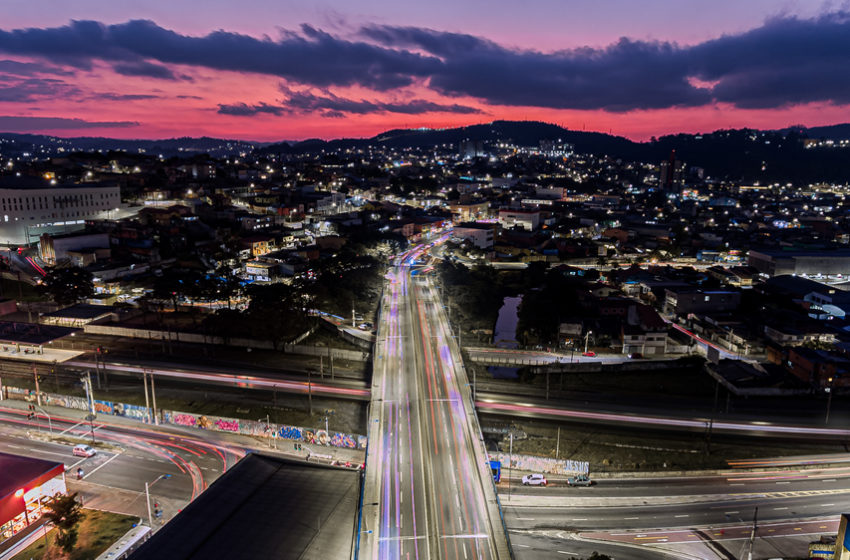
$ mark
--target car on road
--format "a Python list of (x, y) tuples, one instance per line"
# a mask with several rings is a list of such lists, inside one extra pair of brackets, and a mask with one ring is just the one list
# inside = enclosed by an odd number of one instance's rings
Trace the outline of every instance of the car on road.
[(641, 359), (644, 357), (642, 353), (638, 352), (633, 352), (635, 353), (631, 353), (628, 355), (629, 359)]
[(567, 486), (593, 486), (595, 483), (595, 481), (591, 480), (588, 475), (580, 475), (573, 477), (567, 477)]
[(77, 444), (73, 449), (73, 454), (76, 456), (91, 457), (97, 454), (97, 451), (88, 445), (84, 444)]
[(522, 484), (528, 486), (546, 486), (548, 483), (547, 479), (545, 478), (543, 474), (532, 474), (526, 475), (522, 478)]
[(586, 357), (596, 357), (596, 353), (593, 351), (586, 351), (588, 352), (583, 352), (582, 355)]

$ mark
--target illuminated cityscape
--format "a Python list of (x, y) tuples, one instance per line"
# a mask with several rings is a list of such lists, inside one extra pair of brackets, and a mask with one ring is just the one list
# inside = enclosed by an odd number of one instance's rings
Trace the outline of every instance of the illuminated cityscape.
[(850, 439), (850, 87), (850, 15), (828, 4), (802, 1), (780, 8), (768, 0), (693, 6), (653, 0), (644, 3), (535, 0), (521, 6), (435, 3), (410, 7), (374, 0), (350, 4), (149, 2), (133, 7), (93, 0), (65, 4), (10, 2), (0, 27), (0, 560), (272, 558), (574, 560), (850, 558), (850, 461), (845, 443)]

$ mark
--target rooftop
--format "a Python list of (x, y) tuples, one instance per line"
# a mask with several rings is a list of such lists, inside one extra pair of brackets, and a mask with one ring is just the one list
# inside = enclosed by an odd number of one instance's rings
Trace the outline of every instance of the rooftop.
[(0, 321), (0, 342), (11, 343), (19, 343), (35, 345), (45, 344), (49, 342), (81, 331), (81, 329), (57, 326), (6, 321)]
[(0, 452), (0, 472), (4, 476), (0, 476), (0, 501), (22, 488), (26, 488), (28, 484), (55, 469), (61, 467), (60, 473), (64, 471), (64, 463), (15, 455)]
[(132, 560), (179, 560), (221, 558), (232, 560), (252, 560), (258, 558), (274, 558), (278, 560), (312, 558), (348, 558), (351, 554), (356, 528), (356, 516), (360, 490), (360, 473), (349, 469), (312, 464), (258, 454), (249, 454), (221, 477), (131, 556)]

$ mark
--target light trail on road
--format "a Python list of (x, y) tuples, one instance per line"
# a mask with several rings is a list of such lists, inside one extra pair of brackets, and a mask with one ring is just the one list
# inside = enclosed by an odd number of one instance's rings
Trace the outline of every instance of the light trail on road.
[[(161, 377), (168, 377), (183, 380), (191, 380), (211, 382), (246, 388), (256, 388), (306, 394), (311, 391), (315, 395), (331, 396), (361, 400), (368, 400), (371, 393), (369, 389), (343, 387), (343, 382), (332, 385), (323, 383), (277, 379), (253, 375), (233, 374), (174, 369), (165, 369), (153, 366), (149, 367), (142, 366), (108, 363), (105, 369), (128, 373), (141, 374), (145, 372)], [(64, 364), (73, 367), (95, 369), (95, 364), (91, 362), (78, 361), (69, 361)]]
[(533, 404), (496, 402), (489, 400), (478, 400), (475, 404), (479, 410), (494, 413), (501, 413), (532, 417), (537, 417), (638, 425), (681, 428), (685, 429), (704, 430), (711, 424), (713, 430), (719, 432), (818, 437), (828, 439), (845, 439), (850, 437), (850, 429), (781, 425), (757, 421), (746, 422), (716, 421), (700, 418), (681, 418), (599, 412), (541, 406)]
[(489, 470), (479, 464), (468, 417), (474, 414), (465, 381), (442, 307), (428, 277), (411, 275), (410, 268), (431, 247), (421, 246), (396, 257), (396, 265), (387, 275), (387, 283), (376, 340), (368, 452), (360, 551), (362, 558), (387, 560), (401, 558), (485, 559), (507, 557), (495, 542), (500, 536), (490, 517), (484, 484), (492, 486)]

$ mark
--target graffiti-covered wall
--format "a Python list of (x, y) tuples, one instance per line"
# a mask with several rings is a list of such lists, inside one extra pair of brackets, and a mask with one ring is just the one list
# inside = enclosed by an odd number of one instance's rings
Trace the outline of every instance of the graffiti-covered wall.
[[(367, 438), (361, 435), (284, 425), (268, 424), (251, 420), (202, 415), (184, 412), (160, 410), (161, 422), (189, 427), (259, 437), (271, 437), (316, 445), (354, 449), (365, 449)], [(96, 414), (118, 416), (144, 421), (150, 421), (149, 411), (146, 407), (109, 401), (95, 400), (94, 405)], [(81, 410), (88, 410), (87, 398), (81, 397), (41, 392), (41, 404)], [(36, 402), (35, 391), (11, 386), (3, 386), (5, 394), (8, 398)]]
[(366, 437), (361, 435), (284, 425), (272, 424), (250, 420), (229, 418), (203, 415), (173, 411), (162, 411), (162, 422), (217, 431), (229, 432), (258, 437), (271, 437), (317, 445), (355, 449), (366, 449)]
[(490, 460), (498, 460), (502, 463), (501, 467), (504, 473), (509, 465), (509, 460), (511, 468), (523, 471), (529, 471), (539, 473), (562, 475), (585, 474), (589, 473), (589, 463), (584, 461), (568, 460), (557, 460), (553, 458), (542, 457), (536, 456), (501, 453), (490, 453)]

